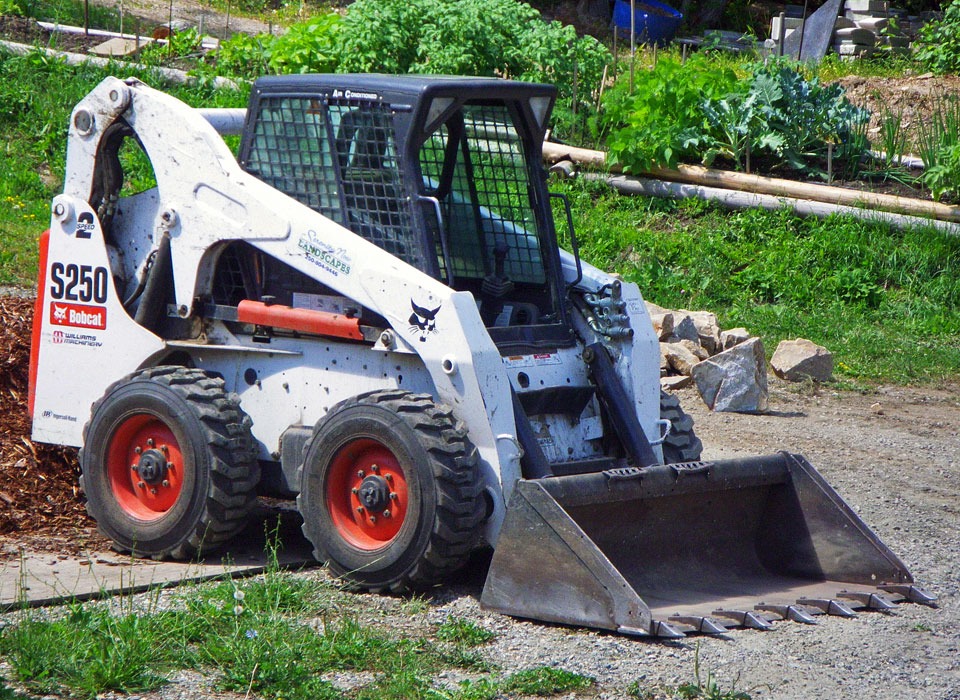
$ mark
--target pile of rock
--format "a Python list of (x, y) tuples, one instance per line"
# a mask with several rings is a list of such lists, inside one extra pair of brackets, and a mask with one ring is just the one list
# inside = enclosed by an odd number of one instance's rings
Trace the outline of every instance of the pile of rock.
[[(715, 411), (762, 412), (767, 410), (768, 391), (765, 353), (761, 339), (754, 337), (744, 328), (721, 330), (715, 314), (705, 311), (669, 310), (647, 301), (647, 308), (660, 343), (661, 386), (669, 391), (695, 384), (706, 405)], [(781, 342), (771, 361), (771, 366), (778, 377), (791, 381), (805, 380), (826, 381), (832, 377), (833, 359), (829, 350), (804, 339)]]
[[(835, 22), (831, 45), (834, 51), (845, 58), (866, 58), (881, 50), (895, 55), (908, 54), (911, 38), (915, 36), (920, 26), (930, 19), (929, 14), (913, 16), (883, 0), (845, 0), (843, 13)], [(771, 41), (774, 47), (781, 36), (785, 38), (804, 25), (803, 7), (787, 5), (783, 16), (773, 17), (771, 23)]]

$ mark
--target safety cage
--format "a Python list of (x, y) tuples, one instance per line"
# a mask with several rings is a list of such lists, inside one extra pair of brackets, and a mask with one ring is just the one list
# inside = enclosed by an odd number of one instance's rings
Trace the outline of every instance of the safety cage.
[(549, 86), (526, 86), (524, 91), (496, 79), (454, 79), (428, 82), (413, 76), (335, 76), (335, 81), (323, 75), (263, 78), (256, 84), (239, 157), (245, 170), (408, 263), (459, 290), (471, 291), (493, 339), (501, 346), (554, 347), (572, 341), (562, 305), (562, 276), (543, 169), (535, 158), (555, 91)]

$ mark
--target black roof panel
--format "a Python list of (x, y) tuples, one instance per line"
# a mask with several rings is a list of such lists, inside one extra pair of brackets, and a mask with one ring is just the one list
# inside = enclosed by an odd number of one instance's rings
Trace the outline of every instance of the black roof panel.
[(254, 85), (254, 91), (271, 93), (284, 92), (307, 93), (323, 93), (335, 90), (351, 91), (361, 98), (373, 95), (392, 101), (407, 99), (415, 103), (425, 97), (438, 94), (481, 98), (485, 97), (514, 99), (540, 95), (552, 97), (556, 96), (556, 88), (548, 84), (526, 83), (489, 77), (436, 76), (407, 74), (403, 75), (368, 74), (327, 74), (274, 75), (259, 78)]

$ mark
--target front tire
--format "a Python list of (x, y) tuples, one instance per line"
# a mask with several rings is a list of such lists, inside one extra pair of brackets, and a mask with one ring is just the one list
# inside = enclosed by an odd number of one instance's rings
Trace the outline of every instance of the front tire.
[(249, 419), (235, 397), (227, 394), (222, 381), (196, 369), (162, 366), (141, 371), (112, 385), (93, 407), (91, 420), (84, 429), (84, 447), (80, 450), (81, 486), (87, 495), (87, 508), (104, 535), (114, 540), (116, 549), (154, 558), (188, 559), (211, 550), (227, 541), (243, 528), (256, 498), (259, 469), (255, 457)]
[(663, 455), (665, 464), (700, 461), (703, 446), (701, 441), (694, 432), (694, 420), (684, 412), (678, 398), (661, 390), (660, 395), (660, 417), (671, 421), (671, 431), (662, 444)]
[(398, 390), (372, 392), (338, 403), (318, 424), (304, 448), (304, 460), (300, 470), (298, 506), (304, 520), (303, 532), (313, 545), (316, 558), (327, 563), (333, 573), (362, 589), (399, 593), (435, 585), (465, 562), (478, 541), (484, 511), (477, 453), (450, 410), (434, 403), (431, 397)]

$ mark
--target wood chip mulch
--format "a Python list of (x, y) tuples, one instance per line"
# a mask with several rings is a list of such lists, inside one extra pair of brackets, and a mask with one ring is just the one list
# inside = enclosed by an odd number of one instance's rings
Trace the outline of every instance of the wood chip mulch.
[(0, 300), (0, 534), (6, 539), (24, 537), (32, 541), (49, 539), (49, 535), (79, 540), (88, 538), (92, 522), (87, 516), (79, 486), (79, 468), (76, 449), (35, 443), (30, 439), (31, 421), (28, 412), (28, 389), (29, 361), (34, 299), (4, 296)]

